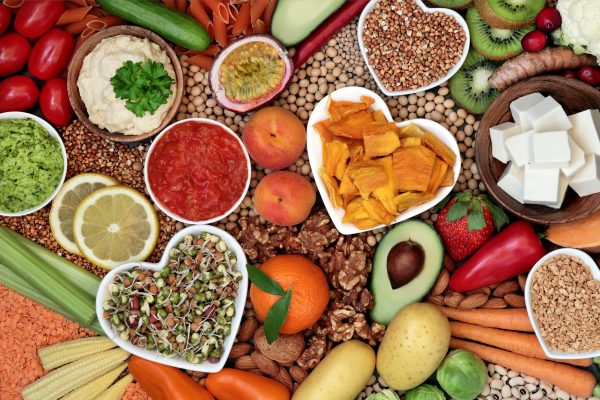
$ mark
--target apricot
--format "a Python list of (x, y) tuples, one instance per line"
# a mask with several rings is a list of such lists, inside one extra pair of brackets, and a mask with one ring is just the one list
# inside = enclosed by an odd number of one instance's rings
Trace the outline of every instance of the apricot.
[(250, 155), (255, 162), (266, 168), (275, 170), (290, 167), (302, 154), (306, 144), (306, 131), (304, 125), (298, 117), (291, 112), (280, 107), (268, 107), (260, 110), (253, 115), (243, 129), (242, 139)]
[(278, 171), (269, 174), (262, 179), (256, 188), (254, 196), (254, 201), (258, 214), (273, 224), (284, 226), (291, 226), (296, 225), (306, 220), (316, 200), (316, 193), (314, 188), (307, 179), (296, 173), (288, 171)]

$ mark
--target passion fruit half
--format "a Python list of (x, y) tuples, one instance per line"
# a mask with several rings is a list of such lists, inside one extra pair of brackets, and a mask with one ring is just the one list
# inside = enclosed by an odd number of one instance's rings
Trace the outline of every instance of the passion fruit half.
[(232, 42), (219, 53), (215, 59), (210, 72), (210, 84), (214, 97), (221, 106), (229, 110), (240, 113), (247, 113), (268, 103), (273, 100), (284, 91), (291, 79), (294, 70), (292, 61), (289, 57), (284, 46), (270, 35), (257, 34), (244, 37)]

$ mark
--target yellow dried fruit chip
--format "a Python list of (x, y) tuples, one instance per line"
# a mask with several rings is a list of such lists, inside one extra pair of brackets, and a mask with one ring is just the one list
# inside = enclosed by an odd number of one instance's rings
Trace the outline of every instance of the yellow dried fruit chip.
[(448, 168), (448, 164), (447, 164), (442, 160), (438, 157), (436, 157), (431, 177), (428, 185), (427, 192), (435, 194), (440, 186), (443, 180), (446, 175), (446, 172)]
[(378, 135), (366, 135), (363, 137), (365, 148), (365, 152), (366, 156), (371, 157), (387, 156), (396, 150), (400, 145), (400, 141), (397, 135), (393, 131), (389, 131), (385, 133)]
[(418, 146), (422, 145), (422, 141), (421, 138), (417, 137), (404, 137), (400, 140), (401, 144), (401, 147), (405, 147)]
[(383, 167), (386, 173), (387, 180), (386, 184), (377, 188), (373, 190), (373, 196), (380, 201), (389, 213), (393, 214), (397, 214), (394, 198), (397, 194), (397, 189), (395, 185), (393, 171), (393, 167), (392, 156), (382, 158), (378, 159), (378, 160)]
[(444, 177), (440, 185), (442, 187), (452, 186), (454, 183), (454, 172), (452, 167), (449, 167), (446, 172)]
[(343, 196), (358, 196), (359, 194), (358, 189), (350, 177), (349, 170), (350, 172), (350, 168), (346, 168), (346, 170), (342, 178), (339, 188), (339, 193)]
[(333, 132), (329, 129), (329, 124), (331, 123), (330, 119), (326, 119), (315, 124), (313, 126), (321, 138), (322, 142), (325, 143), (329, 142), (333, 140), (334, 136)]
[(385, 185), (387, 181), (387, 177), (383, 167), (377, 160), (366, 160), (353, 163), (351, 165), (351, 169), (349, 173), (352, 180), (358, 189), (362, 198), (367, 199), (372, 192), (378, 187)]
[(377, 221), (381, 224), (390, 225), (394, 220), (394, 216), (386, 210), (382, 203), (378, 200), (373, 198), (370, 198), (366, 200), (362, 199), (363, 203), (363, 207), (367, 212), (369, 214), (370, 218)]
[(376, 122), (385, 123), (387, 123), (388, 122), (382, 110), (377, 110), (373, 112), (373, 117)]
[(408, 208), (416, 206), (430, 200), (435, 197), (435, 194), (424, 192), (416, 193), (418, 192), (407, 192), (400, 194), (394, 198), (395, 203), (397, 208), (397, 212), (400, 213), (408, 209)]
[(324, 168), (320, 168), (319, 172), (320, 176), (324, 183), (328, 193), (330, 200), (334, 207), (342, 207), (343, 203), (343, 199), (339, 193), (339, 189), (337, 181), (335, 179), (328, 175)]
[(412, 146), (405, 148), (400, 148), (393, 153), (393, 167), (395, 184), (399, 191), (418, 191), (422, 192), (426, 191), (433, 168), (436, 156), (434, 152), (422, 146)]
[(334, 135), (339, 136), (358, 139), (362, 139), (364, 130), (366, 126), (370, 126), (374, 123), (372, 115), (369, 111), (360, 111), (350, 115), (344, 119), (331, 123), (328, 127)]
[(423, 137), (425, 133), (424, 131), (420, 129), (417, 125), (411, 123), (405, 126), (397, 128), (398, 133), (399, 137)]
[(424, 145), (432, 150), (445, 162), (450, 166), (454, 165), (456, 158), (456, 154), (447, 146), (443, 142), (430, 132), (426, 132), (423, 138)]
[(330, 95), (328, 102), (328, 111), (330, 115), (331, 120), (335, 122), (339, 121), (355, 113), (362, 111), (368, 110), (370, 106), (374, 103), (374, 99), (367, 96), (361, 96), (360, 102), (344, 101), (339, 101), (333, 100)]
[(340, 181), (344, 174), (350, 154), (348, 145), (345, 143), (338, 140), (334, 140), (323, 145), (323, 167), (328, 175), (336, 177)]

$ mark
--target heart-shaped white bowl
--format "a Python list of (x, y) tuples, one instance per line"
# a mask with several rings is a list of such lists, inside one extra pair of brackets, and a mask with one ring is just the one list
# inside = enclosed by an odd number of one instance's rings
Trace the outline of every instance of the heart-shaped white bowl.
[[(370, 107), (375, 110), (382, 110), (388, 121), (394, 121), (384, 100), (375, 93), (362, 87), (345, 87), (335, 91), (321, 100), (314, 109), (308, 122), (307, 131), (307, 150), (310, 164), (316, 184), (324, 204), (335, 226), (341, 234), (348, 235), (373, 230), (386, 226), (381, 225), (368, 229), (359, 229), (354, 224), (342, 222), (345, 209), (334, 207), (330, 199), (325, 185), (318, 172), (323, 164), (322, 145), (321, 138), (313, 125), (328, 118), (327, 104), (330, 96), (335, 100), (360, 101), (360, 96), (367, 96), (373, 98), (376, 102)], [(433, 134), (452, 150), (456, 155), (456, 160), (453, 167), (454, 177), (453, 185), (440, 188), (433, 199), (420, 205), (408, 209), (398, 215), (392, 224), (404, 221), (433, 207), (447, 196), (451, 191), (460, 173), (461, 163), (460, 152), (456, 141), (451, 133), (441, 125), (433, 121), (425, 119), (414, 119), (395, 124), (400, 127), (413, 123)]]
[(415, 0), (418, 6), (427, 12), (440, 12), (454, 17), (465, 32), (465, 44), (460, 58), (457, 64), (449, 70), (448, 74), (441, 78), (425, 86), (415, 89), (396, 91), (388, 90), (378, 77), (371, 65), (369, 65), (366, 47), (363, 40), (363, 29), (367, 15), (371, 12), (379, 0), (373, 0), (363, 9), (358, 22), (357, 33), (360, 51), (367, 66), (373, 78), (382, 92), (388, 96), (396, 96), (407, 95), (430, 89), (439, 85), (445, 82), (453, 76), (460, 68), (466, 59), (470, 45), (470, 35), (468, 27), (465, 20), (460, 14), (453, 10), (444, 8), (429, 8), (420, 0)]
[(538, 268), (549, 259), (558, 255), (566, 255), (580, 258), (589, 268), (595, 280), (600, 280), (600, 270), (592, 258), (586, 253), (580, 250), (571, 248), (563, 248), (551, 252), (542, 257), (534, 266), (529, 273), (526, 281), (525, 292), (525, 299), (528, 316), (533, 327), (538, 340), (546, 355), (551, 358), (558, 359), (579, 359), (600, 357), (600, 348), (598, 351), (586, 353), (569, 353), (552, 350), (547, 345), (542, 336), (541, 331), (537, 323), (531, 302), (531, 287), (533, 276)]
[[(101, 281), (96, 298), (96, 311), (99, 322), (107, 337), (114, 341), (118, 346), (132, 354), (151, 361), (179, 368), (202, 372), (212, 373), (220, 371), (224, 367), (238, 331), (243, 313), (246, 300), (248, 281), (246, 266), (247, 260), (243, 250), (238, 242), (228, 233), (216, 227), (208, 225), (195, 225), (184, 229), (175, 234), (168, 243), (159, 263), (133, 262), (123, 264), (111, 270)], [(205, 361), (199, 364), (193, 364), (181, 357), (168, 358), (155, 351), (142, 349), (128, 341), (122, 340), (112, 326), (111, 322), (103, 317), (103, 304), (110, 298), (109, 287), (119, 272), (139, 266), (152, 271), (161, 271), (168, 263), (169, 251), (183, 240), (186, 235), (196, 236), (203, 232), (207, 232), (217, 235), (226, 243), (227, 247), (235, 253), (237, 260), (237, 269), (242, 275), (242, 279), (239, 283), (235, 305), (235, 313), (231, 325), (231, 332), (224, 342), (224, 352), (218, 363), (212, 363)]]

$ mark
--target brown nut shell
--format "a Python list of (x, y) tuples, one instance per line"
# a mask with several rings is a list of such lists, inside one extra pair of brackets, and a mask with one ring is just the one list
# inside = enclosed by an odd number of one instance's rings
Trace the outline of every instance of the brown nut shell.
[(264, 327), (259, 327), (254, 334), (254, 345), (260, 352), (270, 359), (283, 364), (292, 363), (298, 359), (304, 350), (305, 346), (305, 340), (302, 334), (294, 334), (288, 335), (284, 334), (280, 334), (276, 340), (271, 344), (268, 343), (264, 331)]

